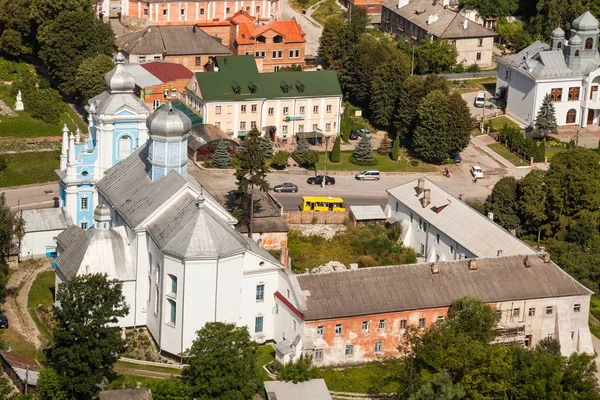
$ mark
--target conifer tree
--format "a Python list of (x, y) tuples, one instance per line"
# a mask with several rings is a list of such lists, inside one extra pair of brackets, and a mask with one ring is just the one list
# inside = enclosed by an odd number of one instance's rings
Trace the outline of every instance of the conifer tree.
[(535, 128), (543, 135), (544, 139), (551, 133), (557, 133), (557, 129), (556, 114), (554, 106), (550, 94), (546, 94), (543, 100), (542, 104), (538, 113), (536, 117), (535, 124)]
[(221, 169), (228, 168), (231, 164), (231, 158), (227, 150), (227, 144), (222, 140), (219, 141), (215, 151), (213, 155), (213, 159), (212, 160), (214, 167)]
[(305, 152), (309, 150), (309, 144), (307, 140), (304, 136), (302, 136), (298, 138), (295, 154), (299, 156), (302, 156)]
[(341, 138), (338, 134), (335, 139), (334, 143), (333, 148), (330, 154), (330, 161), (334, 163), (338, 163), (340, 162), (341, 152)]
[(361, 139), (356, 147), (353, 152), (352, 159), (354, 162), (360, 165), (373, 165), (374, 161), (373, 153), (370, 139), (365, 134)]
[(397, 162), (400, 156), (399, 136), (397, 136), (393, 143), (393, 147), (391, 152), (392, 154), (392, 159)]
[(273, 147), (273, 143), (268, 137), (264, 136), (260, 137), (260, 146), (265, 156), (265, 158), (269, 159), (273, 157), (274, 152)]
[(381, 141), (379, 146), (376, 152), (380, 155), (389, 155), (389, 154), (391, 150), (390, 142), (388, 137), (386, 133)]

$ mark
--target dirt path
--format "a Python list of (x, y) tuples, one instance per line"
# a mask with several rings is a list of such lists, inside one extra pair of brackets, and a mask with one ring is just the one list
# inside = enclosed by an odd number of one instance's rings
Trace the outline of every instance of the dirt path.
[(38, 274), (52, 268), (47, 260), (39, 260), (37, 261), (21, 263), (12, 274), (9, 279), (7, 286), (8, 295), (3, 306), (6, 315), (10, 325), (9, 329), (17, 332), (40, 351), (43, 341), (43, 337), (28, 311), (27, 307), (29, 291)]
[(125, 375), (132, 375), (140, 377), (147, 377), (157, 379), (167, 379), (173, 376), (177, 377), (181, 375), (162, 372), (145, 370), (140, 369), (128, 368), (118, 366), (114, 366), (114, 371), (120, 374)]

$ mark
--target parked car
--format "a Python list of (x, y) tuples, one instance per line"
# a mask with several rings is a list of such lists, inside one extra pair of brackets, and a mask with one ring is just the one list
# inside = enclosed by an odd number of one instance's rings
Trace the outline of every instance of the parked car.
[(284, 184), (277, 185), (273, 187), (274, 192), (280, 192), (278, 193), (285, 192), (294, 193), (298, 192), (298, 186), (292, 183), (282, 183)]
[(8, 319), (5, 314), (0, 314), (0, 328), (8, 329), (9, 325)]
[(380, 178), (380, 172), (377, 170), (365, 170), (361, 172), (360, 172), (355, 175), (355, 179), (360, 180), (379, 180)]
[(485, 92), (478, 92), (478, 93), (475, 98), (474, 102), (474, 106), (478, 108), (483, 108), (485, 104)]
[(362, 128), (364, 129), (353, 130), (350, 135), (350, 139), (352, 140), (356, 140), (363, 137), (364, 136), (368, 138), (372, 137), (371, 136), (371, 134), (368, 129), (366, 129)]
[(472, 166), (471, 169), (471, 173), (474, 178), (480, 179), (484, 178), (484, 175), (482, 169), (478, 166)]
[(307, 179), (307, 183), (313, 185), (322, 185), (323, 181), (324, 178), (325, 178), (325, 185), (334, 185), (335, 183), (335, 178), (328, 176), (325, 177), (323, 175), (320, 175), (315, 177), (311, 177)]
[(451, 157), (454, 163), (457, 164), (461, 164), (462, 162), (462, 157), (460, 153), (461, 152), (454, 152)]

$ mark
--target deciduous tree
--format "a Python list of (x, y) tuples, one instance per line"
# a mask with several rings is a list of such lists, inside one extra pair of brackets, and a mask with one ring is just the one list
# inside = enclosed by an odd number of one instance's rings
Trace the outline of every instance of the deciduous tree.
[(213, 166), (220, 169), (227, 168), (231, 165), (231, 158), (227, 149), (227, 145), (224, 140), (220, 140), (217, 145), (217, 146), (213, 155), (213, 159), (212, 160)]
[(520, 220), (518, 215), (517, 180), (513, 177), (502, 177), (496, 184), (484, 204), (486, 213), (493, 213), (495, 222), (507, 229), (516, 229), (520, 228)]
[(274, 169), (282, 170), (286, 168), (289, 159), (290, 153), (286, 151), (282, 150), (281, 150), (276, 153), (275, 154), (271, 160), (271, 167), (276, 168)]
[(519, 181), (517, 186), (518, 210), (519, 215), (522, 221), (522, 229), (528, 232), (537, 234), (538, 231), (547, 220), (547, 215), (545, 210), (546, 196), (546, 190), (544, 187), (544, 175), (543, 171), (535, 169), (530, 172), (523, 178)]
[(516, 0), (461, 0), (459, 6), (461, 9), (476, 10), (479, 15), (484, 18), (495, 17), (495, 18), (513, 16), (519, 7), (519, 2)]
[(75, 80), (76, 89), (82, 101), (85, 103), (93, 97), (101, 93), (105, 90), (105, 74), (113, 69), (114, 65), (112, 58), (104, 53), (87, 58), (82, 61), (78, 68)]
[(286, 363), (278, 374), (278, 379), (288, 382), (289, 381), (295, 383), (307, 381), (317, 377), (318, 374), (316, 368), (312, 364), (312, 357), (301, 354), (297, 360)]
[(417, 108), (421, 100), (427, 93), (423, 78), (415, 75), (410, 75), (403, 83), (402, 87), (399, 92), (397, 110), (394, 117), (394, 126), (398, 135), (409, 144), (412, 138), (412, 134), (416, 124), (417, 116)]
[(415, 72), (419, 74), (436, 73), (440, 73), (448, 71), (456, 64), (457, 52), (456, 48), (449, 43), (448, 40), (442, 39), (437, 39), (432, 41), (427, 40), (421, 45), (415, 47)]
[(45, 367), (40, 373), (36, 387), (36, 395), (41, 400), (70, 400), (66, 392), (63, 388), (59, 377), (55, 370), (49, 367)]
[(392, 52), (391, 58), (375, 68), (371, 81), (370, 99), (369, 103), (370, 119), (373, 124), (382, 128), (387, 129), (391, 126), (394, 114), (398, 106), (398, 101), (404, 82), (409, 74), (410, 66), (410, 60), (402, 53), (396, 50)]

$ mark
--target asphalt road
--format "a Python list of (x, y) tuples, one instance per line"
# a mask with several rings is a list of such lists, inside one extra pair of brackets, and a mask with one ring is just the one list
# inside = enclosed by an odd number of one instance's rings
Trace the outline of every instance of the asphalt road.
[[(295, 194), (287, 193), (271, 193), (282, 205), (285, 211), (289, 211), (298, 210), (300, 205), (302, 196), (318, 195), (323, 195), (323, 193), (293, 193)], [(380, 205), (383, 209), (387, 203), (387, 196), (371, 197), (355, 196), (357, 195), (351, 195), (349, 196), (342, 196), (345, 202), (346, 208), (350, 206), (369, 205)]]

